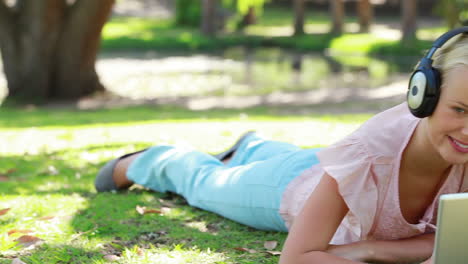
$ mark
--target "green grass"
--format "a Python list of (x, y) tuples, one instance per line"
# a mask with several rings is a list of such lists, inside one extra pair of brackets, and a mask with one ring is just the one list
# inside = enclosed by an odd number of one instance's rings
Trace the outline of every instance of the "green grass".
[[(255, 129), (274, 139), (291, 142), (304, 147), (325, 146), (351, 132), (368, 118), (370, 114), (324, 115), (311, 112), (302, 115), (288, 114), (287, 109), (257, 108), (238, 110), (215, 110), (194, 112), (175, 107), (156, 107), (147, 106), (124, 108), (82, 111), (66, 109), (24, 109), (2, 108), (0, 112), (0, 136), (2, 140), (0, 147), (0, 209), (11, 208), (5, 215), (0, 215), (0, 263), (7, 264), (16, 256), (26, 263), (107, 263), (103, 257), (108, 254), (120, 256), (117, 263), (277, 263), (279, 257), (266, 253), (262, 243), (273, 240), (279, 244), (275, 250), (280, 251), (286, 237), (284, 233), (258, 231), (204, 211), (189, 207), (181, 197), (157, 193), (139, 188), (119, 193), (96, 193), (93, 187), (93, 179), (98, 170), (107, 160), (131, 151), (161, 143), (178, 144), (190, 144), (206, 152), (218, 152), (231, 145), (239, 134), (250, 129)], [(14, 229), (33, 230), (30, 234), (43, 240), (42, 244), (25, 248), (14, 241), (23, 234), (15, 233), (10, 236), (6, 233)], [(158, 209), (166, 207), (163, 214), (153, 214), (139, 215), (135, 209), (137, 205)], [(234, 248), (254, 249), (256, 253), (243, 252)]]
[[(198, 122), (214, 122), (239, 121), (239, 115), (245, 115), (245, 118), (250, 120), (276, 122), (280, 121), (289, 122), (298, 122), (312, 119), (327, 122), (340, 122), (344, 123), (355, 122), (364, 122), (370, 114), (318, 114), (312, 110), (318, 110), (320, 106), (313, 107), (313, 105), (307, 108), (311, 111), (307, 115), (301, 114), (298, 115), (293, 112), (301, 110), (296, 107), (256, 107), (239, 110), (233, 109), (224, 109), (192, 111), (180, 107), (168, 105), (163, 105), (159, 106), (142, 106), (95, 110), (55, 109), (47, 109), (41, 108), (32, 110), (17, 108), (2, 108), (0, 112), (0, 131), (5, 129), (30, 128), (95, 127), (125, 125), (130, 123), (135, 124), (156, 123), (176, 123), (185, 122), (189, 123)], [(349, 106), (343, 105), (340, 107), (353, 107), (350, 103)]]
[[(345, 33), (339, 36), (328, 33), (330, 25), (330, 19), (328, 13), (309, 11), (306, 20), (305, 27), (315, 32), (302, 36), (291, 36), (291, 29), (293, 12), (289, 9), (267, 8), (256, 24), (248, 27), (242, 32), (236, 32), (228, 21), (226, 32), (215, 37), (208, 37), (201, 34), (198, 28), (175, 26), (172, 19), (159, 20), (148, 18), (122, 17), (114, 17), (104, 26), (103, 33), (102, 47), (104, 51), (117, 50), (141, 50), (174, 51), (187, 50), (192, 51), (196, 50), (207, 51), (219, 50), (229, 47), (239, 46), (258, 47), (272, 46), (305, 51), (319, 51), (328, 50), (335, 53), (355, 53), (372, 55), (401, 54), (415, 55), (428, 48), (433, 40), (446, 29), (442, 26), (419, 29), (418, 36), (422, 39), (410, 44), (404, 45), (397, 40), (385, 37), (368, 34)], [(356, 24), (356, 17), (347, 16), (344, 22)]]

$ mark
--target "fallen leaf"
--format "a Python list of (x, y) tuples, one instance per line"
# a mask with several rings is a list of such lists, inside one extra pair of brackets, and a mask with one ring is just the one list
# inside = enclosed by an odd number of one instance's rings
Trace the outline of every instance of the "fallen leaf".
[(71, 215), (62, 215), (64, 216), (60, 216), (59, 219), (61, 220), (68, 221), (73, 219), (74, 217)]
[(164, 199), (159, 199), (159, 201), (161, 204), (162, 205), (166, 207), (173, 208), (171, 207), (176, 207), (176, 204), (170, 201), (162, 200)]
[(172, 209), (168, 207), (161, 207), (161, 213), (164, 214), (170, 213)]
[(276, 242), (278, 241), (267, 241), (264, 243), (264, 247), (269, 250), (272, 250), (276, 248), (278, 243)]
[(142, 215), (146, 214), (153, 213), (161, 214), (162, 212), (160, 210), (154, 209), (147, 209), (146, 207), (137, 205), (136, 207), (136, 211), (140, 214)]
[(25, 247), (28, 247), (36, 244), (43, 241), (43, 240), (37, 237), (28, 235), (24, 235), (15, 240), (16, 241), (20, 244)]
[(159, 230), (161, 231), (157, 231), (156, 233), (161, 236), (169, 234), (168, 233), (168, 232), (164, 230)]
[(59, 172), (53, 165), (49, 165), (47, 169), (47, 172), (51, 175), (58, 175), (59, 173)]
[(22, 259), (16, 258), (10, 263), (13, 264), (27, 264), (24, 262), (20, 260)]
[(159, 214), (163, 213), (159, 210), (155, 209), (145, 209), (144, 212), (146, 214), (151, 213), (155, 213)]
[(112, 254), (103, 256), (104, 259), (110, 262), (117, 261), (121, 258), (116, 255), (110, 255)]
[(268, 253), (275, 256), (277, 255), (281, 255), (281, 252), (279, 251), (265, 251)]
[(72, 235), (71, 240), (74, 240), (85, 234), (86, 234), (96, 231), (96, 229), (99, 227), (95, 226), (94, 228), (84, 232), (79, 232), (75, 234)]
[(144, 250), (137, 246), (136, 248), (136, 252), (138, 256), (143, 256), (144, 254)]
[(13, 229), (9, 231), (8, 230), (8, 234), (9, 236), (15, 233), (28, 234), (34, 232), (33, 230), (26, 229), (20, 230), (22, 229)]
[(139, 214), (143, 215), (145, 210), (145, 207), (142, 207), (138, 205), (136, 206), (136, 210)]
[(0, 215), (3, 215), (7, 213), (11, 208), (7, 208), (0, 210)]
[(237, 248), (233, 248), (236, 250), (250, 253), (257, 253), (257, 252), (256, 250), (240, 247), (235, 247)]
[(13, 173), (17, 171), (17, 169), (16, 168), (12, 168), (8, 170), (4, 173), (4, 174), (8, 175)]
[(6, 171), (7, 172), (0, 173), (1, 176), (8, 176), (13, 173), (17, 171), (17, 169), (13, 168)]
[(0, 175), (0, 182), (7, 182), (11, 179), (7, 176), (5, 175)]
[(144, 215), (145, 211), (146, 208), (138, 205), (136, 206), (136, 210), (139, 214)]
[(46, 216), (38, 218), (40, 220), (44, 221), (51, 220), (55, 218), (55, 216)]

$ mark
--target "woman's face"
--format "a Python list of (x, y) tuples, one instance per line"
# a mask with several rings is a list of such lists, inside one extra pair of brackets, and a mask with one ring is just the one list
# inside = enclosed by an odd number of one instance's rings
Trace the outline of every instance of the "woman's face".
[(468, 66), (459, 66), (449, 71), (445, 78), (439, 101), (437, 106), (433, 114), (427, 118), (427, 130), (429, 141), (445, 161), (451, 164), (463, 164), (468, 163)]

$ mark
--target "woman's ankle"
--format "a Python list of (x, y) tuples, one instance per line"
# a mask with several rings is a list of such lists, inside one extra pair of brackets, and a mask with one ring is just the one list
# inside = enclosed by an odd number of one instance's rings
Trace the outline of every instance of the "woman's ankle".
[(126, 173), (132, 161), (140, 155), (142, 153), (136, 153), (134, 154), (126, 157), (119, 160), (115, 166), (113, 174), (113, 180), (118, 188), (120, 189), (129, 187), (134, 184), (133, 183), (132, 181), (128, 179)]

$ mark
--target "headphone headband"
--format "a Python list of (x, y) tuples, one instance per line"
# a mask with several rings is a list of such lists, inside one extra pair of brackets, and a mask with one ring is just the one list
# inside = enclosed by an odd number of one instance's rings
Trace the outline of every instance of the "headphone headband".
[(447, 32), (442, 35), (435, 40), (432, 46), (432, 47), (426, 55), (425, 58), (430, 59), (431, 59), (437, 49), (441, 47), (449, 40), (457, 35), (465, 33), (468, 33), (468, 26), (464, 26), (464, 27), (457, 28)]
[(439, 48), (450, 39), (459, 34), (464, 33), (468, 33), (468, 26), (464, 26), (464, 27), (457, 28), (445, 33), (445, 34), (442, 35), (434, 42), (433, 47), (435, 47)]

